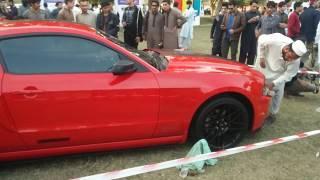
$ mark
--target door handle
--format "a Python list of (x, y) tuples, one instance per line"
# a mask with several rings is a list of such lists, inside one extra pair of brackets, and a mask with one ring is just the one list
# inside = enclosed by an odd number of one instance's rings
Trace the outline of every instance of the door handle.
[(40, 93), (44, 91), (38, 89), (37, 87), (33, 86), (28, 86), (24, 88), (21, 93), (25, 96), (23, 97), (30, 98), (35, 98), (39, 92)]

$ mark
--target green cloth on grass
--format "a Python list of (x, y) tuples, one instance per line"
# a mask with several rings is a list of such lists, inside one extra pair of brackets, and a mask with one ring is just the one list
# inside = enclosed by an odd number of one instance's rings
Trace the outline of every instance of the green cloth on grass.
[[(195, 171), (199, 173), (204, 171), (203, 169), (204, 165), (209, 165), (211, 166), (216, 164), (218, 160), (216, 159), (206, 159), (208, 160), (193, 162), (195, 163), (186, 164), (178, 166), (177, 167), (178, 169), (183, 170), (191, 170)], [(188, 153), (186, 157), (191, 157), (196, 156), (202, 154), (210, 153), (211, 151), (209, 147), (208, 143), (205, 139), (201, 139), (195, 144), (193, 146), (189, 152)]]

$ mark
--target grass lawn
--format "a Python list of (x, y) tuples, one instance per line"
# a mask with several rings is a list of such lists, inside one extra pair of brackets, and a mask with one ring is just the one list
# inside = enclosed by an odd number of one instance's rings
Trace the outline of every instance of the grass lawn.
[[(204, 180), (227, 179), (247, 180), (294, 179), (316, 180), (320, 179), (320, 157), (316, 159), (316, 153), (320, 151), (320, 136), (315, 136), (309, 138), (253, 151), (220, 158), (217, 165), (205, 168), (205, 173), (192, 177), (188, 177), (185, 179), (200, 179)], [(68, 156), (22, 162), (18, 162), (7, 164), (2, 164), (0, 168), (0, 180), (12, 179), (14, 180), (39, 179), (67, 179), (90, 175), (115, 170), (164, 161), (184, 157), (192, 146), (188, 144), (182, 145), (172, 145), (132, 150), (97, 153)], [(283, 100), (278, 120), (273, 124), (265, 127), (255, 134), (248, 134), (241, 145), (262, 141), (294, 134), (298, 132), (320, 129), (320, 113), (315, 110), (320, 107), (320, 95), (314, 95), (309, 93), (305, 93), (305, 97), (296, 97)], [(207, 53), (211, 52), (211, 43), (209, 37), (210, 25), (208, 24), (195, 28), (195, 36), (192, 46), (192, 50), (196, 52)], [(170, 179), (175, 180), (180, 178), (177, 169), (173, 168), (131, 177), (127, 179), (143, 179), (166, 180)]]

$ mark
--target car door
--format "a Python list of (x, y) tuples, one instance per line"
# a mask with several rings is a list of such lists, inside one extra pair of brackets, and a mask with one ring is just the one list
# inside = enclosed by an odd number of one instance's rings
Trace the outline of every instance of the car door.
[(24, 141), (32, 148), (75, 145), (108, 142), (115, 142), (136, 139), (150, 138), (156, 125), (159, 106), (159, 89), (154, 75), (145, 69), (140, 67), (137, 72), (123, 75), (113, 75), (110, 71), (114, 63), (126, 57), (98, 42), (80, 37), (66, 36), (41, 36), (17, 37), (0, 41), (0, 48), (7, 68), (3, 78), (3, 95), (13, 120)]

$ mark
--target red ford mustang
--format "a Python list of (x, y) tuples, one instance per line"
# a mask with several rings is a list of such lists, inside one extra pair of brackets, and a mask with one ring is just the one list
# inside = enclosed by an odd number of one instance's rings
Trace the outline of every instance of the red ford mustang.
[(126, 47), (120, 42), (84, 25), (62, 22), (18, 21), (16, 22), (0, 22), (0, 161), (4, 161), (76, 153), (119, 149), (185, 142), (189, 136), (195, 139), (206, 138), (212, 149), (228, 148), (237, 144), (247, 131), (254, 131), (261, 127), (268, 111), (269, 98), (263, 94), (264, 78), (262, 74), (244, 65), (211, 57), (179, 55), (164, 56), (152, 51), (140, 51)]

